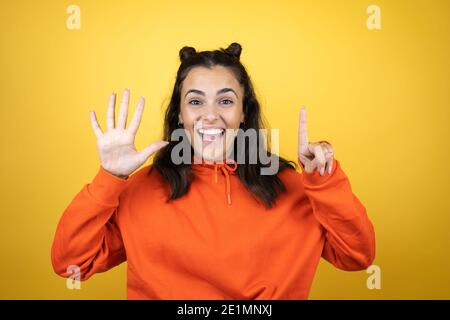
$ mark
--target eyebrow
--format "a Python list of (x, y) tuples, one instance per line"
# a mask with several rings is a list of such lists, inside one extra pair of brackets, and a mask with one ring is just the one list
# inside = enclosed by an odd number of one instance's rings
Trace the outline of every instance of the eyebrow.
[[(222, 94), (228, 92), (233, 92), (238, 98), (238, 96), (234, 90), (230, 88), (225, 88), (218, 90), (216, 93), (216, 95)], [(185, 98), (189, 93), (196, 93), (200, 95), (205, 96), (205, 93), (203, 91), (196, 89), (191, 89), (185, 94)]]

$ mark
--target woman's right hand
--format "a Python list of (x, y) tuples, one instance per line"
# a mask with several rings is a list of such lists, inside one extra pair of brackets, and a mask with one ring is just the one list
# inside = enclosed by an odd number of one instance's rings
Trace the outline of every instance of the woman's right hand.
[(94, 111), (90, 111), (91, 124), (95, 135), (97, 139), (97, 144), (101, 165), (108, 172), (120, 178), (125, 179), (145, 162), (154, 153), (169, 143), (168, 141), (158, 141), (151, 144), (139, 153), (134, 146), (135, 136), (139, 126), (144, 107), (144, 97), (140, 98), (135, 111), (131, 122), (127, 128), (125, 128), (128, 114), (128, 109), (130, 93), (129, 89), (125, 89), (120, 108), (117, 125), (115, 127), (115, 112), (116, 94), (114, 93), (110, 96), (106, 119), (107, 125), (107, 130), (104, 134), (99, 125)]

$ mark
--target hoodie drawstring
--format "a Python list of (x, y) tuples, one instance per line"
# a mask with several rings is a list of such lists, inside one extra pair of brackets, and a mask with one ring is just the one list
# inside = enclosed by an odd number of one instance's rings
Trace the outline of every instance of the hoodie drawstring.
[(230, 185), (229, 172), (233, 172), (237, 170), (237, 165), (236, 161), (233, 160), (233, 167), (230, 166), (226, 163), (216, 163), (214, 164), (215, 176), (215, 181), (217, 184), (218, 180), (217, 173), (218, 169), (221, 169), (225, 176), (226, 180), (226, 189), (227, 201), (230, 206), (231, 204), (231, 189)]

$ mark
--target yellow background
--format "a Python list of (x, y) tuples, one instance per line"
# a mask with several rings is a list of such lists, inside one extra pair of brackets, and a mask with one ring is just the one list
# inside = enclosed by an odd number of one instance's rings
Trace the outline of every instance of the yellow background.
[[(95, 138), (91, 130), (88, 110), (94, 109), (104, 129), (108, 95), (114, 90), (121, 96), (123, 88), (131, 87), (131, 115), (139, 95), (145, 95), (147, 104), (136, 141), (139, 150), (161, 136), (162, 120), (179, 63), (178, 50), (188, 44), (200, 50), (217, 49), (237, 40), (243, 47), (241, 59), (249, 71), (265, 114), (272, 128), (280, 128), (281, 154), (294, 161), (297, 151), (298, 109), (303, 104), (307, 106), (310, 141), (327, 140), (333, 144), (336, 156), (351, 182), (353, 190), (366, 207), (375, 227), (377, 250), (375, 262), (381, 269), (381, 290), (369, 290), (366, 286), (367, 272), (341, 272), (322, 259), (311, 289), (310, 299), (342, 298), (371, 299), (450, 298), (449, 177), (449, 69), (450, 1), (361, 1), (140, 1), (16, 1), (2, 2), (0, 11), (1, 55), (0, 91), (1, 95), (1, 166), (0, 298), (126, 299), (126, 264), (94, 276), (78, 290), (67, 290), (65, 279), (54, 274), (50, 263), (50, 249), (56, 225), (63, 211), (78, 191), (93, 178), (99, 167)], [(368, 30), (366, 7), (376, 3), (381, 9), (382, 30)], [(67, 7), (75, 3), (81, 8), (81, 30), (66, 29)]]

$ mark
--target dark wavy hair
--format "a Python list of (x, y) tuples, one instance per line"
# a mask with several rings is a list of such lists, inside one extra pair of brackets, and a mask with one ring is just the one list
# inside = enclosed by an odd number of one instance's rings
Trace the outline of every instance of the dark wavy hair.
[[(181, 86), (189, 71), (196, 67), (202, 67), (211, 68), (218, 65), (228, 68), (232, 71), (238, 81), (243, 88), (244, 95), (243, 102), (244, 122), (239, 125), (244, 132), (248, 129), (255, 129), (257, 133), (258, 145), (263, 137), (259, 134), (261, 129), (265, 128), (264, 122), (262, 118), (260, 105), (256, 97), (251, 80), (244, 66), (240, 61), (240, 56), (242, 49), (241, 45), (237, 43), (232, 43), (225, 49), (198, 52), (193, 47), (185, 46), (179, 52), (181, 63), (178, 70), (175, 83), (169, 104), (165, 112), (163, 140), (170, 141), (168, 145), (158, 151), (155, 155), (153, 165), (169, 185), (171, 190), (167, 200), (168, 201), (182, 197), (187, 192), (194, 177), (192, 171), (191, 164), (174, 164), (171, 159), (171, 151), (178, 142), (170, 140), (173, 130), (180, 128), (179, 123)], [(270, 152), (266, 149), (262, 151), (269, 157), (277, 157), (279, 165), (277, 173), (273, 175), (260, 175), (261, 168), (270, 166), (270, 164), (262, 164), (258, 156), (257, 163), (252, 164), (247, 161), (249, 154), (249, 144), (245, 138), (241, 143), (246, 144), (241, 148), (237, 149), (237, 140), (235, 137), (234, 150), (243, 150), (246, 163), (239, 164), (236, 172), (240, 180), (246, 188), (257, 200), (261, 200), (268, 208), (272, 207), (278, 194), (286, 191), (284, 184), (278, 176), (280, 172), (287, 168), (296, 170), (297, 166), (295, 162), (286, 160)], [(267, 147), (270, 147), (270, 134), (267, 138)], [(234, 160), (239, 155), (234, 153)], [(193, 151), (191, 146), (191, 155)]]

